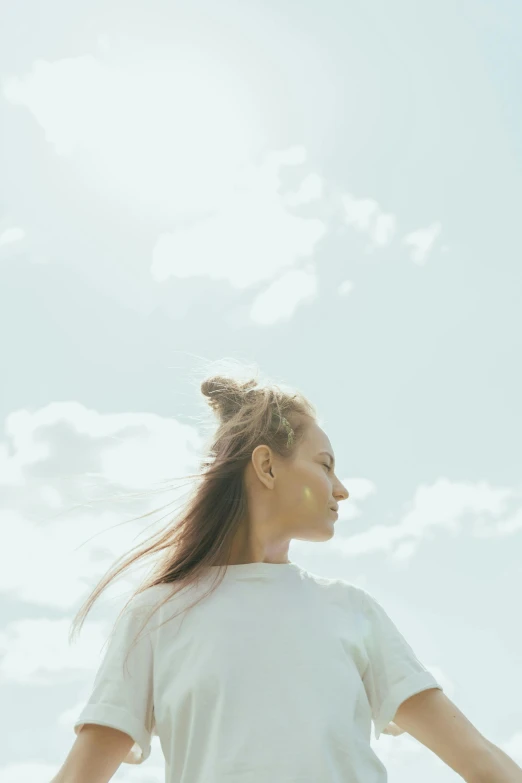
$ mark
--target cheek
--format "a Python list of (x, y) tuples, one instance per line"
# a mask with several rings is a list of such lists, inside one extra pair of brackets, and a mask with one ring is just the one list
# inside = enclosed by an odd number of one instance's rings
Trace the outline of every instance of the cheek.
[(330, 482), (325, 469), (324, 476), (316, 471), (310, 471), (303, 478), (300, 488), (300, 494), (301, 502), (314, 511), (317, 507), (321, 507), (330, 500), (331, 490)]

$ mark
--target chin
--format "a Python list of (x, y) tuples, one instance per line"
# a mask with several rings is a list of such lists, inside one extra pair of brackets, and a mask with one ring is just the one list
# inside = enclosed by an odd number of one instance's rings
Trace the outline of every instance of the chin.
[(335, 533), (335, 528), (332, 524), (331, 530), (330, 530), (328, 535), (326, 535), (324, 540), (329, 540), (334, 537)]
[(325, 537), (324, 535), (324, 540), (328, 540), (332, 538), (335, 534), (335, 524), (333, 523), (329, 523), (331, 524), (327, 525), (325, 531), (324, 529)]
[(320, 529), (317, 529), (307, 534), (300, 535), (295, 537), (299, 540), (313, 542), (318, 542), (330, 540), (335, 535), (335, 531), (334, 524), (330, 526), (326, 526)]

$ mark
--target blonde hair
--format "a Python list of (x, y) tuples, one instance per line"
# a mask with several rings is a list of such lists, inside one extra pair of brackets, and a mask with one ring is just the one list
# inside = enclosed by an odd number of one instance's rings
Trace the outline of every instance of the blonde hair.
[[(272, 382), (261, 383), (256, 376), (243, 382), (232, 374), (210, 376), (202, 382), (200, 389), (218, 420), (217, 430), (211, 435), (198, 473), (185, 476), (196, 479), (195, 487), (181, 512), (162, 529), (128, 554), (121, 565), (114, 564), (94, 588), (73, 619), (69, 640), (80, 630), (95, 601), (117, 576), (143, 558), (163, 552), (151, 574), (132, 595), (120, 613), (117, 620), (135, 597), (152, 587), (162, 584), (172, 584), (173, 591), (153, 609), (153, 613), (178, 591), (197, 582), (208, 566), (225, 565), (221, 578), (202, 598), (212, 592), (224, 577), (234, 535), (240, 524), (247, 516), (248, 510), (244, 479), (244, 472), (257, 445), (266, 445), (281, 458), (291, 460), (312, 421), (317, 421), (317, 413), (313, 405), (299, 392)], [(201, 598), (186, 608), (194, 606)], [(135, 518), (140, 519), (152, 512)]]

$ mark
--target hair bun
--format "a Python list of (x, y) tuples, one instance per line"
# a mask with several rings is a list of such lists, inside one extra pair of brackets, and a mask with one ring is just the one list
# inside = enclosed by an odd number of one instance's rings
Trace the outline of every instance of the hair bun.
[(210, 406), (221, 420), (226, 420), (232, 417), (241, 407), (244, 401), (245, 392), (254, 386), (256, 382), (250, 381), (242, 384), (233, 378), (220, 375), (216, 375), (204, 380), (201, 384), (201, 393), (208, 398)]

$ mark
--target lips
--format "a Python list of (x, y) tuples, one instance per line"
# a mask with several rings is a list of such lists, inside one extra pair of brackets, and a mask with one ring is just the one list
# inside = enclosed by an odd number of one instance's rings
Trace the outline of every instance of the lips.
[(335, 512), (338, 512), (338, 506), (333, 506), (329, 507)]

